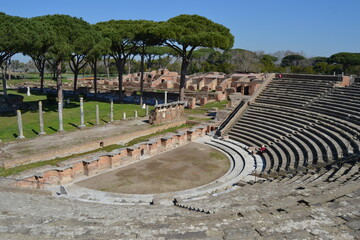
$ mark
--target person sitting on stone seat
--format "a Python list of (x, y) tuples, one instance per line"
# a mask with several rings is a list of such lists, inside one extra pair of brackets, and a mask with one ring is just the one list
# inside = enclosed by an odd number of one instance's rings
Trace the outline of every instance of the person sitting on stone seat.
[(262, 145), (260, 149), (260, 152), (261, 154), (265, 152), (266, 150), (266, 149), (265, 145)]

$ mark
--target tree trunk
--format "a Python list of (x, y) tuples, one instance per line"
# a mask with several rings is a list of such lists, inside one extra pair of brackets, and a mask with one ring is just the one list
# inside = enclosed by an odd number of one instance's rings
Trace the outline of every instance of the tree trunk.
[(5, 74), (5, 70), (3, 66), (1, 66), (2, 72), (2, 78), (3, 90), (3, 94), (6, 99), (7, 96), (7, 89), (6, 85), (7, 83)]
[(106, 67), (107, 77), (110, 78), (110, 70), (108, 66)]
[(75, 72), (74, 70), (74, 81), (73, 94), (75, 95), (77, 88), (78, 73), (78, 72), (77, 68)]
[(104, 64), (106, 69), (108, 79), (110, 76), (110, 68), (109, 70), (110, 66), (110, 58), (107, 58), (105, 55), (103, 59), (104, 60)]
[(181, 73), (180, 81), (179, 92), (179, 99), (180, 101), (184, 101), (185, 99), (185, 90), (186, 78), (186, 74), (189, 63), (189, 61), (184, 57), (182, 58)]
[(41, 91), (43, 91), (44, 85), (44, 80), (45, 64), (46, 60), (44, 59), (42, 60), (40, 60), (39, 68), (40, 67), (39, 69), (38, 69), (40, 73), (40, 81), (41, 87), (40, 85)]
[(143, 91), (144, 79), (143, 81), (144, 75), (144, 54), (141, 54), (141, 58), (140, 73), (141, 71), (140, 80), (140, 105), (144, 104), (143, 103)]
[(44, 86), (44, 68), (41, 72), (40, 70), (40, 82), (41, 86), (40, 87), (42, 93)]
[(123, 74), (125, 66), (125, 61), (123, 60), (118, 60), (116, 65), (117, 65), (118, 74), (119, 90), (119, 102), (122, 103), (123, 99), (123, 90), (122, 92), (123, 86)]
[(8, 78), (9, 82), (11, 79), (11, 59), (10, 57), (8, 61), (6, 61), (7, 66)]
[(152, 57), (149, 53), (147, 61), (147, 67), (149, 70), (149, 72), (152, 66)]
[(58, 60), (56, 64), (57, 65), (56, 70), (57, 87), (58, 102), (64, 103), (63, 102), (63, 93), (62, 78), (61, 73), (62, 75), (62, 61), (60, 60)]
[(46, 61), (45, 58), (38, 57), (34, 57), (33, 55), (32, 59), (39, 73), (40, 79), (40, 87), (41, 91), (43, 91), (44, 85), (44, 81), (45, 65)]
[(97, 97), (97, 61), (96, 59), (93, 66), (94, 78), (94, 86), (95, 100)]

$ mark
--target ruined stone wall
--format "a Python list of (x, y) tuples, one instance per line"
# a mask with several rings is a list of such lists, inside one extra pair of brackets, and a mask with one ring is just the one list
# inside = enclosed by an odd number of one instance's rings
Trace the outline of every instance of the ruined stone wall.
[(163, 104), (155, 106), (155, 109), (150, 112), (150, 118), (149, 116), (150, 123), (155, 125), (169, 122), (180, 119), (184, 113), (185, 102), (171, 102), (173, 103)]
[(59, 167), (49, 168), (36, 173), (36, 175), (31, 175), (18, 180), (14, 185), (21, 187), (33, 189), (44, 189), (48, 186), (53, 185), (63, 185), (75, 181), (84, 177), (85, 176), (91, 176), (102, 173), (109, 170), (128, 165), (143, 159), (143, 156), (150, 157), (186, 144), (199, 138), (204, 136), (215, 129), (215, 125), (208, 125), (204, 126), (199, 126), (182, 132), (176, 133), (170, 136), (152, 140), (147, 142), (140, 143), (128, 148), (122, 148), (100, 156), (89, 159), (72, 162), (59, 163)]

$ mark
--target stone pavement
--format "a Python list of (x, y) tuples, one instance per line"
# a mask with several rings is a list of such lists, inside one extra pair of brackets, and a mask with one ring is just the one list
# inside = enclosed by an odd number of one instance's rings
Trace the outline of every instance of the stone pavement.
[[(17, 189), (10, 191), (4, 188), (0, 190), (0, 239), (155, 239), (332, 239), (336, 240), (349, 239), (359, 239), (360, 233), (360, 173), (359, 169), (360, 163), (344, 164), (340, 167), (335, 166), (329, 169), (321, 169), (303, 174), (298, 174), (272, 180), (244, 183), (240, 183), (230, 191), (219, 194), (208, 195), (204, 198), (194, 199), (177, 203), (173, 206), (151, 205), (117, 205), (101, 204), (93, 202), (83, 202), (71, 199), (42, 194), (33, 194), (37, 191), (24, 191)], [(199, 211), (200, 208), (212, 210), (213, 214), (209, 214)]]

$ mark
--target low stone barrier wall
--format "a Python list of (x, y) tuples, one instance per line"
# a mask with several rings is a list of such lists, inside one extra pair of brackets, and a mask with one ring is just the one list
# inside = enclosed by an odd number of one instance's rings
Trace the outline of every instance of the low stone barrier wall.
[(186, 123), (186, 120), (179, 120), (181, 121), (172, 122), (164, 125), (153, 127), (146, 129), (116, 136), (76, 145), (65, 149), (64, 148), (56, 149), (43, 153), (38, 154), (29, 156), (25, 158), (17, 159), (12, 159), (4, 161), (0, 163), (0, 167), (9, 168), (29, 163), (41, 161), (54, 159), (57, 157), (64, 157), (79, 153), (87, 152), (96, 149), (100, 148), (102, 146), (106, 146), (119, 143), (120, 142), (133, 139), (138, 137), (147, 135), (158, 132), (164, 130), (168, 128), (179, 126)]
[(131, 147), (118, 149), (106, 154), (88, 159), (71, 162), (60, 163), (58, 167), (49, 167), (49, 168), (30, 176), (24, 177), (21, 179), (17, 179), (15, 186), (36, 189), (45, 189), (47, 185), (61, 185), (66, 184), (87, 176), (91, 176), (113, 169), (131, 164), (140, 160), (142, 156), (153, 156), (186, 144), (200, 137), (202, 137), (214, 129), (214, 126), (210, 125), (203, 125), (177, 133), (175, 133), (167, 137), (160, 138), (137, 144)]

